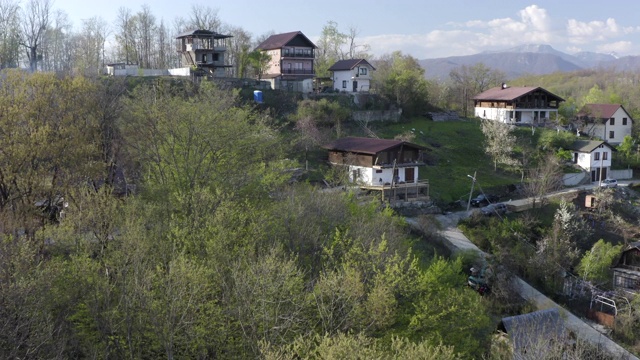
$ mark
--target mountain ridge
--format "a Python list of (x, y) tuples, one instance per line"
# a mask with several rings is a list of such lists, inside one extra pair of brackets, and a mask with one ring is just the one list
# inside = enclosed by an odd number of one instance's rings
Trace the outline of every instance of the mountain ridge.
[(640, 56), (634, 56), (618, 57), (613, 54), (607, 54), (591, 52), (580, 52), (573, 55), (557, 50), (546, 44), (527, 44), (498, 51), (485, 51), (478, 54), (419, 60), (419, 64), (425, 69), (425, 77), (429, 79), (444, 80), (448, 78), (451, 71), (463, 65), (470, 66), (482, 63), (488, 67), (502, 71), (507, 75), (507, 79), (512, 79), (526, 75), (542, 75), (557, 72), (570, 72), (584, 69), (597, 68), (614, 68), (619, 71), (635, 71), (640, 70)]

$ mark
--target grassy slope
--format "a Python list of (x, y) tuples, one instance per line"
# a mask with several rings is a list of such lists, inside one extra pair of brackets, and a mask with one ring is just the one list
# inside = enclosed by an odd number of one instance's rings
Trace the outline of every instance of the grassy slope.
[[(477, 170), (477, 182), (483, 190), (488, 191), (492, 188), (519, 182), (519, 175), (514, 173), (505, 173), (499, 169), (496, 173), (493, 168), (493, 163), (483, 150), (483, 136), (477, 120), (467, 120), (447, 122), (436, 122), (422, 118), (415, 118), (408, 122), (388, 125), (378, 131), (379, 137), (392, 138), (397, 134), (406, 132), (414, 129), (415, 138), (412, 142), (426, 146), (425, 159), (428, 165), (419, 169), (420, 178), (430, 180), (430, 195), (436, 200), (443, 203), (447, 203), (458, 200), (467, 201), (471, 185), (471, 179), (466, 175), (473, 175)], [(479, 193), (478, 186), (473, 193)]]

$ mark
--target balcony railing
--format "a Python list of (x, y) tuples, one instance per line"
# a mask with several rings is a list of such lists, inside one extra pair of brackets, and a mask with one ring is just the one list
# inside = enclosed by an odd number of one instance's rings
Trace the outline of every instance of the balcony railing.
[(302, 75), (312, 75), (314, 74), (314, 70), (306, 69), (282, 69), (282, 74)]
[(283, 52), (282, 55), (282, 57), (296, 58), (314, 58), (314, 53), (299, 53), (287, 52)]

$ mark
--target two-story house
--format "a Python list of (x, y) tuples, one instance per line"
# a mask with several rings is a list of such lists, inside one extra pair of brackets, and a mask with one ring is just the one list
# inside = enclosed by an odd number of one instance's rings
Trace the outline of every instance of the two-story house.
[(375, 68), (364, 59), (351, 59), (347, 60), (339, 60), (328, 69), (332, 73), (333, 87), (335, 91), (354, 92), (368, 92), (370, 89), (371, 76)]
[(587, 104), (577, 113), (576, 123), (578, 130), (588, 136), (600, 138), (609, 143), (614, 144), (620, 144), (626, 135), (631, 135), (633, 122), (632, 118), (622, 105), (618, 104)]
[(181, 63), (183, 67), (190, 67), (193, 74), (203, 76), (223, 77), (227, 74), (225, 69), (232, 66), (225, 63), (226, 39), (233, 36), (220, 34), (213, 31), (200, 29), (186, 32), (181, 34), (176, 37), (176, 46), (177, 52), (181, 54)]
[(421, 158), (421, 153), (425, 148), (419, 145), (399, 140), (356, 137), (344, 137), (324, 146), (329, 152), (329, 162), (334, 165), (339, 165), (348, 167), (350, 181), (368, 185), (380, 185), (396, 183), (415, 183), (418, 179), (418, 167), (424, 165)]
[(270, 82), (272, 89), (280, 89), (289, 91), (310, 92), (313, 90), (313, 78), (315, 77), (314, 62), (316, 45), (312, 42), (300, 31), (272, 35), (256, 47), (257, 49), (270, 55), (270, 60), (264, 72), (261, 76), (263, 80)]
[(593, 182), (605, 180), (610, 171), (612, 160), (612, 155), (615, 150), (611, 145), (603, 141), (585, 140), (577, 140), (569, 148), (573, 153), (573, 162), (586, 171), (591, 174), (591, 181)]
[(506, 123), (521, 123), (526, 124), (541, 125), (548, 121), (553, 121), (557, 119), (558, 115), (558, 108), (560, 104), (564, 99), (540, 87), (512, 87), (502, 83), (502, 86), (492, 88), (479, 94), (474, 97), (475, 116), (481, 118), (494, 120)]

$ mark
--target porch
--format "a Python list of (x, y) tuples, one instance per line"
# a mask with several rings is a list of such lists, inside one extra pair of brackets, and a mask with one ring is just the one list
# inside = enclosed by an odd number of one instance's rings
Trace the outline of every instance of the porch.
[(429, 184), (428, 180), (418, 180), (420, 181), (408, 183), (400, 182), (396, 184), (364, 185), (359, 185), (360, 189), (371, 192), (380, 192), (381, 201), (388, 202), (393, 205), (396, 202), (405, 202), (426, 201), (430, 201), (429, 192)]

